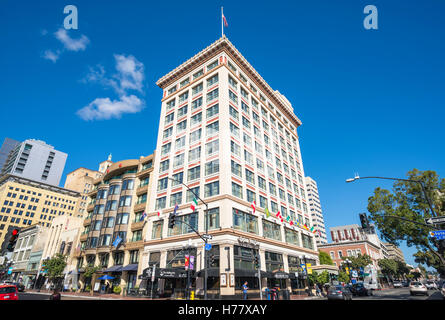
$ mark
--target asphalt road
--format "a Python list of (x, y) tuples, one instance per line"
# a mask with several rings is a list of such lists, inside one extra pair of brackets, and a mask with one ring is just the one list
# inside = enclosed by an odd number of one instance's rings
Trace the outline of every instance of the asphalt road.
[[(36, 293), (32, 292), (32, 293), (23, 292), (19, 292), (19, 300), (49, 300), (50, 294), (46, 293)], [(92, 300), (91, 298), (77, 297), (73, 297), (63, 296), (62, 295), (61, 300)]]
[(409, 288), (397, 288), (393, 289), (389, 289), (378, 291), (374, 291), (373, 296), (354, 296), (352, 301), (357, 300), (444, 300), (439, 290), (428, 290), (428, 296), (423, 295), (419, 295), (411, 296), (410, 293)]

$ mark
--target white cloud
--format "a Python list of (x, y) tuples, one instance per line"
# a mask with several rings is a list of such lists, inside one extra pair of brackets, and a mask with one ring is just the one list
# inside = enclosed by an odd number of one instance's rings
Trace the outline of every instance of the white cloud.
[(122, 114), (127, 113), (136, 113), (140, 111), (144, 108), (143, 102), (137, 97), (133, 95), (129, 96), (123, 96), (118, 100), (114, 100), (112, 101), (108, 98), (97, 98), (87, 106), (77, 111), (77, 113), (82, 119), (87, 121), (94, 120), (105, 120), (113, 118), (121, 119)]
[(61, 42), (67, 50), (72, 51), (81, 51), (85, 50), (90, 41), (85, 35), (80, 35), (82, 36), (78, 39), (74, 39), (69, 36), (67, 31), (63, 28), (61, 28), (56, 32), (54, 33), (55, 37)]
[(43, 53), (42, 57), (45, 59), (50, 60), (54, 63), (57, 61), (60, 56), (60, 51), (58, 50), (55, 52), (54, 52), (51, 50), (47, 50)]

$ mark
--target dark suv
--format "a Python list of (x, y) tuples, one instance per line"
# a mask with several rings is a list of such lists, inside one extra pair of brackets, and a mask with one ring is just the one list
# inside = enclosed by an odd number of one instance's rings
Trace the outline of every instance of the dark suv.
[(354, 296), (369, 296), (370, 294), (368, 290), (363, 284), (364, 283), (355, 283), (354, 285), (353, 283), (351, 290)]

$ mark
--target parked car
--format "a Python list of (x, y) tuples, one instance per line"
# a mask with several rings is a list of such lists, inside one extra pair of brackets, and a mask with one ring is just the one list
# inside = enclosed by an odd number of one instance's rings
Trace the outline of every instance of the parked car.
[(16, 286), (14, 285), (6, 284), (4, 285), (0, 285), (0, 300), (18, 300), (18, 291)]
[(445, 299), (445, 282), (444, 282), (441, 288), (441, 293), (443, 298)]
[(410, 283), (409, 281), (406, 281), (402, 282), (403, 287), (409, 287)]
[(396, 288), (402, 288), (403, 286), (402, 282), (398, 281), (394, 281), (396, 282), (393, 282), (393, 287)]
[(352, 300), (352, 298), (353, 294), (348, 286), (343, 286), (345, 287), (338, 285), (337, 286), (333, 286), (329, 288), (327, 296), (328, 300)]
[(428, 291), (427, 287), (420, 282), (418, 281), (414, 281), (410, 283), (410, 294), (413, 295), (420, 294), (428, 296)]
[(434, 281), (430, 280), (428, 280), (425, 284), (426, 288), (430, 290), (432, 289), (436, 290), (438, 289), (437, 285)]
[(23, 292), (25, 291), (25, 287), (24, 284), (20, 283), (11, 283), (17, 287), (18, 292)]
[(372, 290), (368, 290), (361, 281), (360, 283), (353, 284), (351, 290), (352, 294), (355, 296), (367, 296), (372, 295)]

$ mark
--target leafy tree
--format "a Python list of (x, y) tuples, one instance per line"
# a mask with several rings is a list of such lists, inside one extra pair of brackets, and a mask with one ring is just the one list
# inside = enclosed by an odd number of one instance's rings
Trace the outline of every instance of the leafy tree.
[(382, 274), (386, 276), (392, 277), (396, 276), (398, 267), (397, 261), (396, 261), (393, 259), (380, 259), (382, 260), (378, 260), (378, 264), (381, 269)]
[(91, 278), (95, 272), (96, 273), (99, 269), (100, 271), (100, 267), (99, 266), (87, 265), (85, 269), (84, 277), (87, 278)]
[[(345, 261), (347, 259), (351, 261), (349, 264), (352, 270), (353, 269), (358, 269), (363, 268), (370, 264), (372, 264), (372, 260), (370, 256), (366, 254), (362, 255), (360, 253), (357, 257), (353, 256), (344, 257), (343, 255), (342, 259)], [(345, 262), (344, 266), (346, 267), (347, 265)]]
[(66, 260), (66, 256), (63, 255), (59, 253), (55, 254), (52, 258), (45, 260), (45, 269), (46, 269), (49, 280), (54, 283), (60, 280), (63, 276), (63, 272), (67, 264)]
[[(375, 222), (385, 240), (398, 246), (401, 241), (406, 241), (408, 247), (415, 246), (419, 250), (415, 255), (415, 262), (422, 263), (434, 268), (443, 276), (445, 276), (445, 245), (444, 241), (438, 241), (434, 238), (429, 237), (429, 232), (431, 228), (389, 216), (395, 216), (418, 222), (423, 224), (425, 218), (430, 218), (432, 214), (428, 202), (425, 197), (420, 184), (406, 181), (398, 181), (394, 183), (392, 192), (377, 187), (374, 191), (374, 195), (368, 199), (368, 210), (371, 214), (370, 219)], [(439, 177), (435, 171), (421, 171), (414, 169), (407, 173), (408, 179), (420, 181), (424, 183), (426, 192), (432, 203), (435, 213), (439, 216), (445, 216), (445, 178), (439, 181)]]
[(397, 277), (406, 277), (406, 275), (410, 273), (411, 268), (408, 267), (406, 263), (402, 262), (403, 261), (396, 260), (397, 266), (397, 271), (396, 273)]
[(329, 254), (323, 251), (319, 251), (319, 256), (320, 264), (323, 265), (334, 265), (334, 264)]
[(319, 273), (315, 271), (311, 274), (308, 275), (308, 279), (310, 284), (312, 285), (315, 284), (319, 284), (324, 285), (325, 283), (329, 283), (329, 274), (326, 270), (321, 273)]
[(347, 273), (343, 271), (339, 271), (338, 277), (338, 281), (340, 282), (349, 283), (350, 279), (348, 274)]

